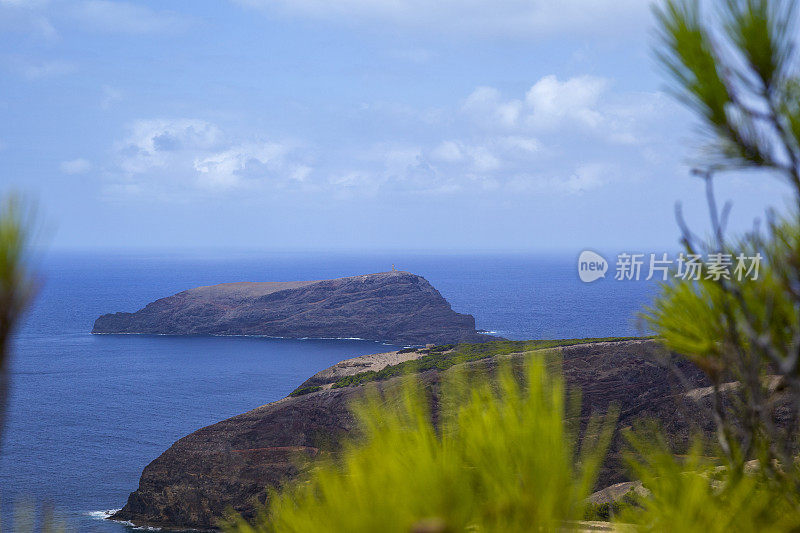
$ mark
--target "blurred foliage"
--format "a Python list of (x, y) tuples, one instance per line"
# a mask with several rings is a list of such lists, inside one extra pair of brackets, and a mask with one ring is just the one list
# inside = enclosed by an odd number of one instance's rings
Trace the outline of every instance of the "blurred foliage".
[(27, 267), (27, 263), (31, 233), (31, 214), (17, 197), (11, 195), (0, 208), (0, 348), (4, 354), (10, 340), (10, 335), (34, 294), (34, 284)]
[(633, 475), (641, 480), (650, 493), (646, 496), (631, 495), (632, 505), (624, 506), (615, 518), (619, 524), (634, 524), (636, 531), (673, 531), (705, 533), (742, 532), (784, 532), (800, 530), (800, 495), (788, 480), (798, 478), (797, 465), (791, 465), (786, 477), (776, 478), (771, 476), (754, 461), (746, 471), (738, 472), (720, 464), (718, 459), (705, 456), (703, 442), (698, 439), (685, 456), (675, 456), (661, 436), (651, 428), (638, 428), (626, 435), (633, 449), (628, 458)]
[[(798, 59), (795, 50), (797, 11), (794, 0), (728, 0), (715, 3), (708, 13), (698, 1), (670, 0), (656, 11), (663, 45), (658, 54), (675, 83), (674, 90), (695, 111), (712, 138), (709, 153), (695, 173), (705, 179), (712, 235), (703, 239), (693, 234), (681, 219), (686, 253), (709, 257), (715, 253), (762, 257), (758, 278), (731, 276), (693, 280), (676, 279), (665, 285), (646, 316), (668, 348), (686, 356), (705, 372), (714, 386), (709, 415), (716, 421), (718, 446), (732, 470), (741, 472), (746, 462), (755, 458), (778, 479), (792, 475), (800, 425), (800, 131)], [(721, 171), (745, 167), (781, 176), (793, 187), (794, 201), (789, 215), (780, 218), (770, 212), (766, 226), (733, 240), (725, 234), (731, 205), (718, 209), (712, 182)], [(796, 489), (800, 489), (800, 478), (795, 478)]]
[(10, 528), (5, 527), (4, 522), (0, 521), (0, 532), (19, 533), (65, 533), (69, 531), (61, 521), (57, 519), (51, 506), (43, 506), (40, 512), (35, 504), (29, 501), (19, 501), (14, 506), (13, 518)]
[(519, 376), (508, 363), (501, 365), (495, 381), (451, 371), (439, 394), (439, 427), (433, 424), (429, 394), (413, 376), (407, 377), (398, 395), (381, 395), (375, 386), (367, 388), (365, 398), (353, 407), (363, 434), (345, 446), (339, 460), (318, 466), (309, 477), (271, 495), (268, 508), (255, 526), (235, 518), (226, 531), (245, 533), (273, 531), (409, 532), (482, 531), (529, 531), (534, 523), (542, 530), (555, 530), (567, 522), (583, 519), (586, 509), (585, 499), (590, 493), (611, 438), (614, 414), (609, 414), (604, 421), (593, 420), (579, 439), (577, 428), (568, 424), (563, 379), (550, 371), (543, 356), (531, 356)]
[(18, 197), (10, 196), (0, 208), (0, 427), (2, 423), (8, 386), (7, 362), (10, 349), (11, 336), (32, 299), (35, 291), (35, 286), (28, 268), (28, 257), (32, 224), (32, 214)]
[(771, 169), (784, 177), (800, 192), (800, 185), (797, 165), (800, 136), (800, 103), (798, 99), (797, 57), (795, 47), (797, 9), (794, 0), (720, 0), (709, 3), (690, 0), (669, 0), (655, 10), (662, 44), (656, 53), (673, 81), (672, 91), (693, 110), (709, 135), (710, 145), (701, 166), (714, 170), (737, 168)]
[[(710, 402), (703, 404), (716, 425), (716, 442), (697, 441), (687, 456), (677, 458), (656, 430), (641, 428), (626, 434), (632, 448), (628, 458), (632, 471), (652, 493), (624, 511), (619, 521), (636, 524), (637, 530), (705, 532), (742, 531), (800, 531), (800, 473), (797, 460), (800, 404), (800, 98), (796, 44), (797, 9), (794, 0), (724, 0), (709, 6), (689, 0), (672, 0), (656, 10), (663, 45), (658, 54), (675, 83), (674, 92), (696, 112), (712, 142), (694, 173), (705, 180), (712, 235), (700, 238), (691, 232), (679, 214), (686, 253), (709, 257), (710, 253), (763, 257), (757, 278), (728, 276), (688, 280), (677, 278), (664, 286), (646, 316), (667, 347), (687, 357), (706, 373), (713, 386)], [(713, 187), (714, 177), (725, 171), (744, 168), (782, 177), (793, 189), (793, 201), (788, 215), (769, 213), (766, 225), (736, 239), (725, 235), (731, 205), (718, 209)]]
[[(18, 197), (13, 195), (8, 197), (0, 208), (0, 427), (2, 422), (9, 383), (7, 366), (11, 348), (12, 335), (18, 326), (25, 311), (32, 301), (36, 291), (36, 285), (29, 265), (35, 217), (32, 208)], [(54, 517), (53, 509), (45, 506), (39, 516), (35, 504), (20, 501), (14, 508), (13, 518), (8, 526), (6, 521), (0, 521), (0, 531), (23, 533), (38, 531), (45, 533), (57, 533), (66, 531), (65, 526)]]

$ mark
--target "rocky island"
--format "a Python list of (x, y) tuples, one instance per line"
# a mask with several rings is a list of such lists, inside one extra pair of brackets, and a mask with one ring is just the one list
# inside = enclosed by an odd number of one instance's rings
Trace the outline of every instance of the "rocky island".
[(102, 315), (96, 320), (92, 333), (101, 334), (238, 335), (254, 335), (293, 338), (355, 338), (388, 342), (396, 345), (486, 341), (493, 337), (477, 333), (473, 316), (455, 312), (437, 290), (422, 277), (402, 270), (328, 280), (280, 282), (241, 282), (198, 287), (156, 301), (133, 313), (120, 312)]
[[(570, 341), (510, 341), (410, 350), (363, 356), (343, 361), (311, 377), (288, 397), (199, 430), (179, 440), (144, 469), (138, 487), (112, 519), (128, 521), (141, 526), (212, 529), (229, 509), (252, 519), (269, 496), (269, 491), (299, 474), (317, 460), (336, 454), (343, 440), (357, 428), (348, 405), (365, 392), (359, 376), (369, 378), (388, 400), (403, 380), (386, 371), (415, 362), (421, 379), (434, 398), (448, 373), (464, 366), (481, 375), (491, 375), (501, 360), (522, 361), (527, 353), (538, 351), (556, 356), (569, 387), (582, 392), (581, 417), (584, 421), (614, 405), (619, 409), (619, 427), (631, 426), (637, 420), (655, 418), (678, 441), (687, 441), (701, 396), (676, 392), (673, 374), (658, 362), (660, 357), (669, 357), (653, 339), (596, 340), (587, 339)], [(621, 440), (618, 433), (600, 477), (600, 487), (628, 481), (620, 458)], [(697, 369), (682, 361), (677, 363), (699, 392), (707, 384)]]

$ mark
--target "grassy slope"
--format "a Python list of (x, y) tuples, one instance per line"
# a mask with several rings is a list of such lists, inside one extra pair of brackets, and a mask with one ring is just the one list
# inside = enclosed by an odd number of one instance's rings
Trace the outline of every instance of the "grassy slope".
[[(542, 349), (596, 342), (609, 342), (640, 339), (644, 337), (609, 337), (607, 338), (596, 338), (549, 340), (515, 341), (495, 341), (484, 343), (449, 345), (436, 346), (429, 349), (420, 349), (419, 352), (425, 354), (420, 358), (388, 366), (379, 371), (368, 371), (341, 378), (332, 385), (333, 388), (356, 386), (370, 382), (384, 380), (406, 374), (420, 372), (433, 369), (444, 370), (454, 365), (496, 356)], [(306, 394), (320, 390), (320, 387), (305, 387), (294, 391), (289, 395), (294, 396)]]

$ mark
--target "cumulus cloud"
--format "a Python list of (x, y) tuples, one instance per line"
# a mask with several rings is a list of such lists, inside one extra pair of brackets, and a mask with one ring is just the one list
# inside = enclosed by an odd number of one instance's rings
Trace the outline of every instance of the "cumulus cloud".
[(438, 0), (433, 3), (428, 0), (232, 0), (239, 5), (280, 13), (351, 23), (373, 24), (377, 22), (424, 29), (440, 33), (462, 33), (537, 38), (557, 35), (567, 32), (571, 34), (604, 34), (618, 36), (621, 31), (640, 31), (649, 16), (649, 3), (640, 0)]
[[(650, 171), (655, 173), (665, 145), (672, 141), (664, 137), (664, 123), (680, 114), (673, 103), (660, 93), (615, 92), (611, 80), (592, 76), (578, 76), (563, 80), (551, 74), (535, 81), (524, 94), (508, 97), (493, 87), (478, 87), (461, 102), (459, 115), (447, 136), (426, 146), (394, 147), (373, 147), (378, 154), (372, 158), (372, 181), (382, 183), (381, 187), (397, 190), (399, 185), (418, 192), (451, 192), (478, 188), (485, 191), (505, 190), (521, 193), (583, 194), (615, 182), (639, 179)], [(364, 172), (347, 174), (362, 176)]]
[(165, 168), (182, 154), (210, 150), (218, 144), (221, 137), (221, 131), (215, 125), (201, 120), (191, 119), (153, 119), (136, 121), (130, 126), (130, 135), (116, 146), (121, 169), (129, 175), (142, 174), (155, 169)]
[[(196, 159), (193, 164), (194, 168), (198, 173), (199, 182), (204, 185), (212, 187), (229, 188), (239, 186), (247, 178), (247, 174), (255, 175), (260, 172), (271, 173), (283, 171), (289, 147), (283, 144), (266, 142), (268, 143), (251, 143), (239, 145), (221, 152), (214, 153), (206, 157)], [(291, 169), (291, 179), (308, 171), (306, 170)]]
[(502, 127), (513, 127), (518, 121), (523, 108), (523, 103), (519, 100), (503, 100), (500, 91), (491, 87), (477, 87), (466, 99), (462, 107), (464, 111), (483, 121), (485, 126), (493, 126), (498, 125)]
[(539, 135), (562, 131), (572, 133), (594, 134), (612, 142), (631, 143), (644, 139), (642, 126), (649, 125), (652, 118), (660, 115), (670, 104), (662, 93), (638, 93), (634, 92), (616, 93), (611, 90), (612, 83), (607, 79), (586, 75), (560, 80), (554, 75), (548, 75), (535, 82), (522, 98), (504, 98), (498, 90), (490, 87), (479, 87), (463, 101), (461, 111), (472, 121), (486, 128), (518, 132), (526, 132)]
[(530, 112), (526, 119), (535, 126), (542, 127), (551, 127), (559, 125), (562, 121), (567, 120), (593, 128), (599, 127), (604, 118), (598, 107), (598, 103), (608, 84), (607, 80), (591, 76), (585, 76), (575, 77), (562, 82), (554, 75), (549, 75), (540, 80), (530, 88), (525, 97), (525, 103)]
[[(579, 76), (562, 80), (551, 74), (536, 81), (523, 95), (507, 97), (494, 87), (478, 87), (462, 101), (460, 119), (455, 126), (456, 130), (470, 133), (466, 138), (450, 137), (422, 150), (420, 166), (428, 165), (433, 175), (447, 180), (449, 190), (479, 187), (485, 190), (509, 190), (522, 193), (553, 192), (567, 194), (580, 194), (628, 176), (610, 161), (623, 161), (640, 169), (642, 162), (652, 165), (650, 140), (658, 135), (647, 135), (668, 107), (660, 94), (615, 93), (609, 80), (591, 76)], [(459, 176), (456, 182), (447, 178)]]
[[(582, 194), (620, 181), (639, 179), (659, 167), (666, 146), (676, 145), (663, 132), (677, 130), (663, 125), (677, 115), (675, 106), (661, 94), (618, 91), (610, 80), (586, 75), (563, 79), (550, 75), (533, 82), (527, 90), (509, 96), (492, 87), (479, 87), (459, 101), (432, 114), (439, 119), (424, 122), (425, 136), (414, 136), (417, 142), (388, 141), (369, 143), (335, 140), (327, 146), (310, 146), (273, 138), (249, 139), (207, 121), (189, 118), (140, 120), (130, 124), (127, 136), (114, 145), (112, 167), (116, 190), (139, 194), (155, 191), (176, 193), (254, 191), (260, 192), (291, 191), (352, 196), (383, 194), (455, 194), (476, 189), (524, 194)], [(382, 107), (361, 110), (379, 121)]]
[(93, 167), (91, 162), (82, 158), (70, 160), (61, 162), (60, 169), (63, 173), (72, 175), (88, 173)]
[(303, 183), (312, 172), (312, 167), (300, 158), (292, 143), (268, 141), (242, 141), (225, 134), (220, 127), (204, 120), (181, 118), (139, 120), (130, 125), (128, 136), (114, 145), (115, 160), (113, 176), (116, 180), (115, 189), (139, 193), (148, 190), (161, 193), (178, 192), (188, 193), (199, 190), (221, 191), (255, 187), (266, 182), (276, 185), (292, 182)]
[(464, 156), (461, 146), (455, 141), (448, 140), (442, 142), (431, 151), (431, 158), (435, 161), (440, 161), (450, 163), (454, 163), (462, 160)]
[(616, 111), (610, 108), (604, 100), (608, 96), (610, 81), (603, 78), (587, 75), (574, 77), (561, 81), (554, 75), (548, 75), (534, 83), (522, 98), (504, 98), (498, 89), (491, 87), (478, 87), (463, 101), (462, 110), (484, 126), (510, 129), (517, 128), (537, 130), (546, 130), (560, 127), (567, 123), (574, 128), (598, 128), (604, 125)]

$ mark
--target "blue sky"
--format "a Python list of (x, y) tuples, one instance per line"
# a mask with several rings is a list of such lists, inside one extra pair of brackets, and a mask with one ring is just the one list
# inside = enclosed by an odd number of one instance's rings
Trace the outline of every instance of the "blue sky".
[[(160, 2), (0, 0), (0, 192), (18, 190), (35, 199), (47, 223), (49, 244), (56, 249), (230, 248), (262, 250), (486, 250), (577, 251), (586, 248), (654, 251), (675, 248), (678, 234), (673, 213), (675, 201), (683, 201), (689, 220), (699, 225), (705, 214), (701, 184), (689, 176), (686, 163), (703, 143), (689, 114), (664, 93), (665, 82), (652, 56), (652, 21), (647, 3), (640, 0), (436, 0), (259, 0)], [(719, 194), (734, 201), (734, 213), (743, 228), (768, 205), (783, 205), (787, 190), (764, 176), (734, 176), (724, 181)]]

